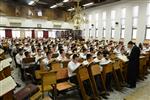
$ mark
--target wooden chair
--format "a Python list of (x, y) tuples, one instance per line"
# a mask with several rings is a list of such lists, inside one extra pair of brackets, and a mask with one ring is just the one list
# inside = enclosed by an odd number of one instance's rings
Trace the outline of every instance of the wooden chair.
[[(82, 66), (82, 65), (79, 67), (74, 71), (77, 75), (77, 77), (79, 85), (83, 99), (84, 100), (98, 100), (98, 97), (97, 99), (96, 95), (94, 91), (94, 88), (91, 82), (89, 74), (87, 68), (87, 66)], [(89, 80), (91, 88), (92, 88), (92, 91), (94, 95), (94, 97), (89, 97), (91, 96), (87, 95), (83, 82), (87, 80)]]
[[(100, 67), (99, 63), (91, 63), (88, 68), (88, 70), (92, 84), (93, 84), (96, 95), (99, 96), (96, 82), (95, 77), (95, 76), (99, 75), (99, 78), (102, 82), (102, 84), (101, 84), (104, 90), (105, 91), (101, 91), (103, 92), (99, 94), (106, 94), (107, 92), (104, 80), (101, 72), (103, 71), (100, 69)], [(99, 82), (99, 84), (100, 84), (100, 83)]]
[(145, 56), (141, 56), (140, 59), (139, 72), (139, 78), (142, 80), (144, 80), (144, 72), (145, 60), (146, 57)]
[(106, 83), (106, 78), (107, 74), (112, 73), (114, 79), (116, 84), (117, 90), (120, 90), (121, 89), (118, 78), (114, 70), (113, 69), (113, 64), (111, 63), (108, 64), (103, 66), (103, 75), (105, 83)]
[(56, 79), (57, 81), (56, 73), (58, 72), (54, 71), (50, 71), (48, 72), (42, 72), (40, 73), (42, 78), (42, 85), (41, 86), (42, 96), (44, 99), (44, 92), (48, 92), (53, 90), (53, 99), (55, 100), (56, 98)]
[[(115, 62), (113, 63), (113, 72), (117, 86), (117, 88), (119, 90), (121, 89), (121, 84), (125, 83), (125, 80), (123, 75), (121, 71), (121, 67), (120, 66), (121, 65), (121, 61), (116, 59)], [(120, 80), (119, 80), (119, 77), (120, 77)], [(118, 74), (117, 74), (118, 73)], [(121, 80), (121, 81), (120, 81)]]
[(150, 65), (150, 56), (149, 52), (146, 52), (146, 56), (145, 54), (146, 57), (144, 69), (144, 73), (146, 76), (149, 72), (148, 71), (148, 69)]
[(63, 68), (63, 66), (61, 62), (59, 61), (54, 61), (52, 62), (51, 63), (51, 68), (52, 70), (56, 70), (56, 71), (62, 68)]
[(113, 72), (113, 68), (112, 63), (108, 63), (110, 64), (103, 65), (103, 69), (102, 73), (103, 73), (104, 80), (106, 83), (106, 74), (108, 73), (112, 73)]
[(40, 70), (36, 70), (35, 73), (36, 80), (37, 79), (41, 79), (41, 77), (40, 73), (43, 72), (47, 71), (45, 68), (45, 66), (43, 62), (41, 62), (40, 65)]
[(23, 58), (22, 63), (26, 64), (35, 63), (35, 58)]
[[(33, 79), (33, 75), (32, 71), (34, 70), (31, 70), (31, 65), (35, 64), (35, 58), (23, 58), (22, 63), (22, 68), (24, 72), (23, 73), (23, 74), (26, 80), (27, 75), (28, 76), (32, 77), (30, 78)], [(27, 72), (27, 70), (28, 70), (28, 71)], [(30, 72), (31, 72), (31, 73), (30, 74)]]
[(126, 62), (120, 61), (120, 65), (121, 69), (120, 69), (124, 78), (124, 82), (127, 82), (127, 70), (128, 62)]
[(74, 89), (75, 88), (75, 84), (68, 82), (69, 77), (68, 76), (68, 69), (67, 68), (63, 68), (59, 70), (57, 70), (57, 83), (56, 88), (59, 93), (64, 91), (68, 91)]

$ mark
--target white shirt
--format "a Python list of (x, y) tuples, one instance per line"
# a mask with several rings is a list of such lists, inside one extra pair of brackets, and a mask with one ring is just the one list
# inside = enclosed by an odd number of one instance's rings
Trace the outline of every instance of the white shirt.
[[(95, 57), (94, 62), (98, 63), (96, 62), (100, 62), (102, 61), (97, 58), (96, 59)], [(103, 70), (102, 66), (99, 66), (101, 71)]]
[(30, 46), (28, 47), (24, 47), (24, 50), (30, 52), (32, 51)]
[(100, 62), (100, 65), (105, 65), (110, 63), (111, 61), (112, 60), (107, 60), (104, 58), (102, 58)]
[(66, 55), (64, 58), (63, 58), (60, 54), (57, 58), (57, 60), (62, 61), (68, 60), (67, 59)]
[(116, 49), (116, 47), (113, 52), (117, 55), (120, 55), (121, 53), (120, 49)]
[(68, 49), (67, 45), (66, 47), (65, 45), (63, 48), (65, 52), (66, 54), (68, 50)]
[(94, 60), (94, 62), (100, 62), (102, 60), (100, 60), (96, 57)]
[(25, 56), (23, 55), (21, 55), (18, 53), (15, 58), (16, 58), (17, 65), (18, 64), (20, 64), (21, 66), (22, 62), (22, 61)]
[(71, 77), (77, 74), (75, 73), (72, 72), (74, 71), (79, 67), (80, 63), (75, 63), (72, 61), (71, 60), (68, 64), (68, 76)]
[(86, 54), (82, 53), (80, 53), (80, 58), (86, 59)]
[(46, 58), (42, 60), (45, 65), (48, 65), (49, 64), (49, 60), (50, 59)]
[(42, 55), (40, 56), (38, 55), (35, 56), (35, 61), (38, 62), (38, 60), (42, 58), (44, 56)]

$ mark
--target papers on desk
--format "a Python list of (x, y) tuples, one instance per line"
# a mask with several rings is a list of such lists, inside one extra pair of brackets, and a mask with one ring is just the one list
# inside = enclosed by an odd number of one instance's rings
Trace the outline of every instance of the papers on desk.
[(100, 65), (106, 65), (110, 63), (112, 61), (110, 60), (102, 60), (101, 62), (100, 60)]
[(12, 90), (16, 87), (16, 83), (15, 82), (12, 78), (11, 76), (8, 77), (0, 81), (0, 96), (2, 96)]
[(8, 58), (3, 60), (0, 62), (0, 71), (1, 71), (5, 68), (9, 66), (10, 66), (10, 62), (12, 62), (12, 58)]
[(123, 61), (124, 62), (125, 62), (129, 61), (127, 57), (124, 55), (118, 55), (117, 58)]

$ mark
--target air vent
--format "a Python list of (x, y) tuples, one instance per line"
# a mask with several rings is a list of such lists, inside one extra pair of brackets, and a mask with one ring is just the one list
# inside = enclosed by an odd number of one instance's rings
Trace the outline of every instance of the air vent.
[(54, 28), (61, 28), (63, 26), (59, 25), (53, 25)]
[(62, 26), (60, 22), (53, 22), (53, 27), (56, 28), (61, 28)]

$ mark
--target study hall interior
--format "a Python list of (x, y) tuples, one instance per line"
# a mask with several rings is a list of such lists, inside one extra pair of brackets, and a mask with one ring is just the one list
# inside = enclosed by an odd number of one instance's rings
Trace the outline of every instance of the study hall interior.
[(5, 100), (150, 100), (149, 92), (150, 90), (150, 47), (150, 0), (1, 0), (0, 3), (0, 83), (1, 87), (0, 92), (0, 99)]

